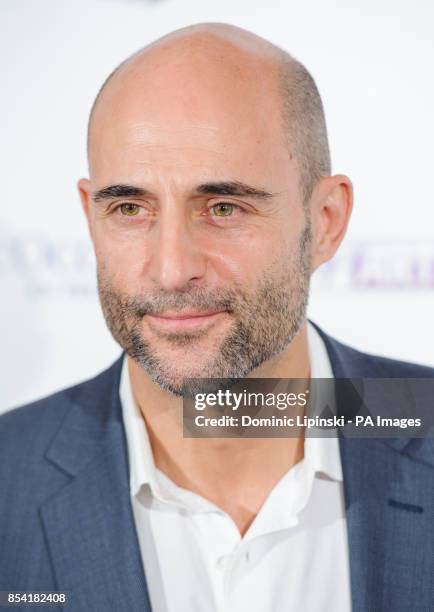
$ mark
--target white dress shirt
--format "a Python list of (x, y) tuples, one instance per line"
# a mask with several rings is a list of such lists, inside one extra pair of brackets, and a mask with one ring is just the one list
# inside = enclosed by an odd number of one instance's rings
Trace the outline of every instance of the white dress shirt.
[[(155, 466), (145, 423), (132, 394), (125, 358), (119, 387), (127, 440), (130, 470), (130, 487), (133, 511), (153, 612), (351, 612), (349, 561), (341, 465), (338, 439), (306, 437), (304, 447), (304, 458), (289, 470), (273, 488), (248, 530), (242, 538), (230, 516), (208, 500), (193, 492), (179, 487)], [(308, 323), (308, 342), (312, 378), (329, 378), (333, 376), (329, 359), (323, 341), (313, 326)]]

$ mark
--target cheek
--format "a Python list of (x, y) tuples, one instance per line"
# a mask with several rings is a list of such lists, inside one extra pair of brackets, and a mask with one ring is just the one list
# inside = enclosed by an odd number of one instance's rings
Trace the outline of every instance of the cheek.
[(95, 243), (95, 252), (98, 268), (100, 272), (108, 282), (118, 289), (128, 291), (137, 286), (140, 279), (143, 275), (143, 270), (146, 263), (146, 247), (143, 241), (133, 240), (127, 236), (118, 236), (114, 237), (107, 233), (99, 235)]
[(231, 241), (222, 242), (209, 252), (210, 260), (220, 280), (226, 281), (230, 284), (236, 284), (248, 290), (254, 290), (259, 279), (276, 272), (288, 258), (292, 237), (275, 227), (271, 229), (262, 227), (260, 231), (253, 231), (240, 237), (235, 238)]

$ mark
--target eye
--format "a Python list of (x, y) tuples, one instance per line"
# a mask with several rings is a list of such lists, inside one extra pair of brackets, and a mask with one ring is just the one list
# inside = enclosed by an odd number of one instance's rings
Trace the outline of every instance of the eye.
[(122, 215), (129, 216), (136, 216), (139, 212), (140, 208), (137, 204), (130, 202), (126, 202), (121, 204), (118, 208), (120, 209)]
[(214, 211), (213, 216), (223, 217), (227, 217), (232, 215), (234, 211), (237, 206), (233, 204), (229, 203), (222, 202), (212, 206), (209, 210)]

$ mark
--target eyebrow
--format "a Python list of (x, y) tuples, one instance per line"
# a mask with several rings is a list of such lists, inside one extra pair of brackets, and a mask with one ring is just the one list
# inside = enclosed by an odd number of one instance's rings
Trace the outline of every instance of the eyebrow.
[(237, 181), (231, 181), (227, 182), (210, 182), (199, 185), (196, 189), (197, 193), (208, 195), (222, 195), (245, 196), (261, 199), (267, 199), (273, 197), (275, 194), (253, 186)]
[(120, 197), (147, 197), (151, 195), (151, 192), (142, 188), (130, 185), (124, 184), (117, 184), (115, 185), (107, 186), (93, 193), (92, 198), (95, 202)]
[[(202, 195), (226, 195), (250, 197), (260, 199), (268, 199), (274, 197), (275, 194), (239, 181), (222, 181), (218, 182), (209, 182), (198, 185), (194, 191)], [(143, 188), (126, 184), (118, 184), (105, 187), (93, 193), (92, 198), (95, 202), (121, 197), (149, 197), (153, 195), (150, 191)]]

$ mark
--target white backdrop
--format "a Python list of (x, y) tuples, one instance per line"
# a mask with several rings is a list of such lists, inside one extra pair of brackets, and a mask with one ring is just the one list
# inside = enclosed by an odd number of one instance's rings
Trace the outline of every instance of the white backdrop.
[(408, 1), (390, 0), (304, 0), (296, 3), (288, 0), (222, 0), (218, 2), (185, 0), (1, 0), (0, 7), (2, 144), (1, 148), (0, 273), (2, 292), (0, 324), (1, 350), (0, 412), (94, 375), (121, 353), (105, 326), (97, 299), (93, 256), (76, 189), (77, 178), (87, 175), (85, 148), (86, 119), (94, 97), (104, 78), (120, 61), (146, 43), (173, 29), (201, 21), (224, 21), (247, 28), (287, 49), (308, 67), (316, 79), (325, 104), (334, 171), (348, 174), (354, 182), (356, 199), (350, 231), (338, 256), (314, 276), (309, 316), (335, 337), (363, 350), (434, 365), (434, 239), (434, 203), (432, 194), (434, 75), (434, 4), (429, 0)]

